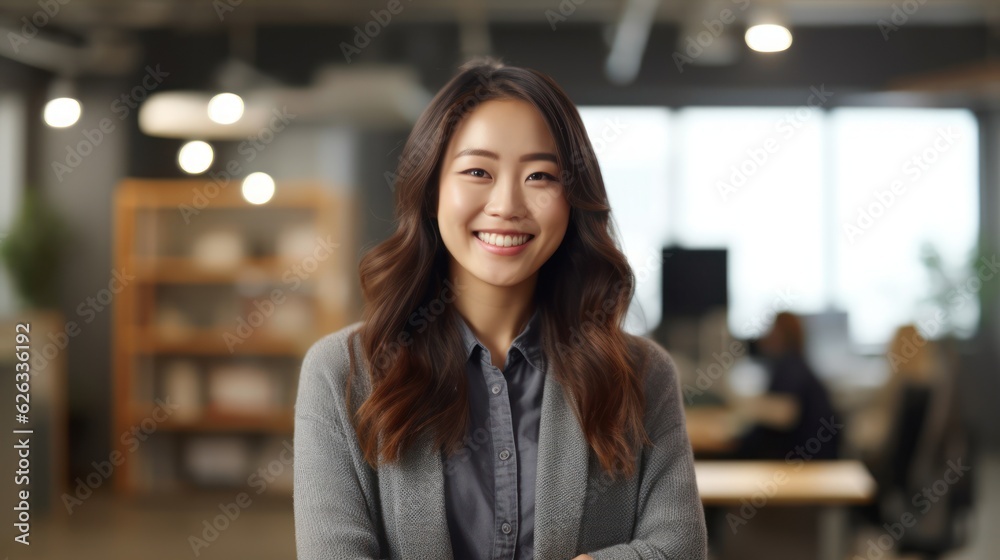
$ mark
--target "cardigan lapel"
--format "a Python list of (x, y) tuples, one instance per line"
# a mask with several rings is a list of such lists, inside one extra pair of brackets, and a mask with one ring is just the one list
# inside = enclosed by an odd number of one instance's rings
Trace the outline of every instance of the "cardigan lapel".
[[(548, 370), (544, 380), (537, 461), (534, 540), (534, 559), (569, 559), (575, 556), (588, 481), (589, 447), (567, 395), (558, 381)], [(449, 559), (453, 558), (444, 503), (443, 460), (430, 435), (425, 434), (402, 456), (400, 462), (382, 465), (379, 472), (380, 484), (395, 496), (392, 507), (401, 558), (424, 558)]]
[(537, 462), (534, 543), (534, 559), (570, 559), (575, 556), (588, 480), (589, 446), (581, 429), (567, 394), (551, 372), (547, 370), (543, 388), (542, 409), (539, 432), (539, 446)]
[(443, 462), (440, 454), (435, 448), (431, 434), (425, 432), (402, 456), (399, 462), (382, 465), (379, 473), (380, 485), (386, 486), (395, 498), (391, 501), (400, 558), (437, 558), (448, 560), (452, 559), (452, 552), (444, 502)]

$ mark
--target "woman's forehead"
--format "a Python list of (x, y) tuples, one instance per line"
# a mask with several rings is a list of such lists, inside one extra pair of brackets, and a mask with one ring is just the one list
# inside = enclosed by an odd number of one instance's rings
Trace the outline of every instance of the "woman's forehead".
[[(464, 152), (468, 155), (488, 157), (493, 154), (504, 160), (509, 159), (518, 160), (525, 156), (542, 153), (557, 154), (558, 146), (541, 112), (533, 105), (525, 101), (503, 99), (484, 102), (459, 122), (455, 128), (444, 156), (451, 159)], [(468, 154), (468, 150), (478, 150), (478, 152)]]

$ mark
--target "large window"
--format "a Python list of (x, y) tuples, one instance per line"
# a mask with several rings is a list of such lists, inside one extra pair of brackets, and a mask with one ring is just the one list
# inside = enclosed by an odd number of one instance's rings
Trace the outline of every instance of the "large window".
[(667, 110), (656, 108), (618, 108), (608, 109), (592, 108), (580, 112), (598, 157), (612, 209), (612, 216), (623, 243), (623, 249), (633, 267), (636, 278), (636, 296), (630, 309), (625, 328), (634, 333), (647, 332), (659, 324), (661, 309), (661, 249), (668, 241), (666, 226), (671, 222), (667, 215), (671, 205), (668, 200), (669, 168), (665, 156), (669, 151), (670, 130)]
[[(669, 243), (691, 248), (724, 247), (729, 249), (730, 328), (737, 337), (759, 336), (776, 309), (787, 308), (802, 314), (841, 309), (848, 313), (851, 339), (862, 346), (884, 344), (899, 324), (920, 319), (935, 303), (931, 274), (923, 263), (929, 250), (938, 253), (948, 276), (960, 278), (974, 250), (978, 223), (978, 127), (970, 112), (962, 110), (911, 109), (837, 109), (826, 111), (804, 107), (780, 108), (687, 108), (683, 109), (583, 107), (581, 113), (595, 146), (625, 250), (635, 268), (648, 274), (644, 282), (641, 276), (628, 326), (631, 332), (646, 332), (660, 323), (660, 282), (659, 249)], [(976, 319), (975, 305), (969, 305), (948, 317), (958, 329), (970, 329)]]

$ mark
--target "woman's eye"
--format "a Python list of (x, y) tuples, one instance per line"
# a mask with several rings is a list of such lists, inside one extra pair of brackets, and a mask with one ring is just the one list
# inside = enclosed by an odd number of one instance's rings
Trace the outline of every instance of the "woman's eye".
[(485, 178), (489, 175), (482, 169), (470, 169), (463, 172), (463, 174), (469, 174), (475, 177), (480, 178)]
[(552, 175), (548, 173), (542, 172), (535, 172), (528, 176), (528, 180), (551, 180), (553, 181), (557, 179)]

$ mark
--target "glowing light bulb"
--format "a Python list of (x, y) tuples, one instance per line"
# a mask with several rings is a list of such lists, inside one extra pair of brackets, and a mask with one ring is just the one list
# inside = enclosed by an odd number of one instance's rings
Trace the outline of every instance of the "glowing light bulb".
[(44, 108), (43, 117), (45, 122), (50, 126), (56, 128), (63, 128), (71, 126), (78, 121), (82, 113), (82, 107), (79, 101), (75, 99), (67, 97), (60, 97), (48, 101)]
[(788, 49), (792, 42), (792, 35), (790, 31), (783, 26), (776, 24), (761, 24), (752, 26), (746, 31), (745, 40), (748, 46), (752, 49), (759, 52), (776, 52)]
[(190, 174), (198, 174), (207, 170), (212, 164), (214, 157), (214, 152), (211, 146), (205, 142), (201, 141), (191, 141), (183, 145), (178, 154), (178, 162), (182, 170)]
[(208, 114), (210, 119), (216, 123), (225, 125), (235, 123), (242, 117), (244, 110), (244, 103), (241, 97), (232, 93), (221, 93), (211, 98), (208, 104)]
[(244, 180), (242, 184), (242, 196), (250, 203), (259, 205), (264, 204), (271, 200), (275, 192), (275, 182), (271, 176), (262, 172), (255, 172), (248, 175)]

